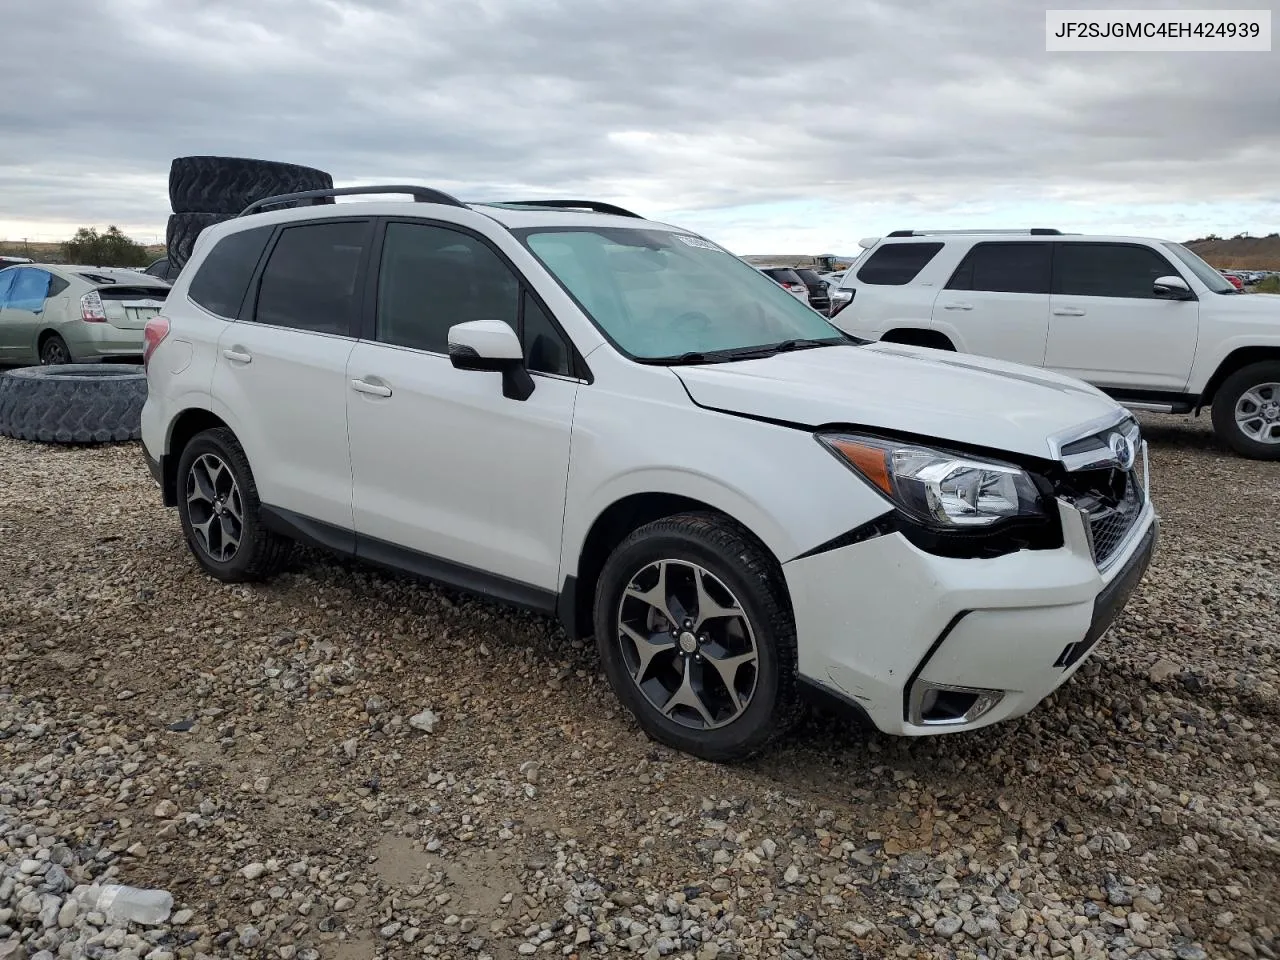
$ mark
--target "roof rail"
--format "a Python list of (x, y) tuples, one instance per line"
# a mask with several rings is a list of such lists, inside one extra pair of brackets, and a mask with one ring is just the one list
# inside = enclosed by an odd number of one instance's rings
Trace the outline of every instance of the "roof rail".
[(983, 235), (1018, 234), (1041, 235), (1062, 235), (1062, 231), (1055, 228), (1026, 228), (1022, 229), (963, 229), (941, 230), (896, 230), (889, 233), (887, 237), (905, 237), (939, 235)]
[(290, 202), (302, 200), (312, 200), (314, 206), (328, 198), (357, 195), (403, 194), (412, 196), (415, 202), (436, 203), (459, 207), (466, 207), (464, 203), (456, 198), (433, 188), (414, 185), (374, 185), (367, 186), (318, 189), (268, 197), (256, 201), (245, 208), (238, 216), (244, 216), (259, 212), (264, 208)]
[(646, 219), (634, 212), (606, 202), (587, 200), (566, 200), (542, 199), (536, 200), (502, 201), (500, 202), (511, 205), (542, 207), (567, 210), (578, 209), (587, 210), (593, 212), (642, 219)]

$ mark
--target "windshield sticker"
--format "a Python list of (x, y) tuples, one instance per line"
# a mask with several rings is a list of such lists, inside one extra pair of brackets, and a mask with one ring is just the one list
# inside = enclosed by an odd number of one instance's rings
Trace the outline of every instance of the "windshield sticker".
[(675, 238), (692, 247), (707, 249), (719, 252), (720, 248), (709, 241), (693, 236), (674, 234)]

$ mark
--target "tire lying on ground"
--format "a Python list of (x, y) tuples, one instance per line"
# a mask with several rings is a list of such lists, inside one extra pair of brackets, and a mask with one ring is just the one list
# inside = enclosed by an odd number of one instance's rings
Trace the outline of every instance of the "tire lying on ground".
[(244, 158), (205, 156), (178, 157), (172, 161), (169, 182), (171, 206), (174, 213), (202, 213), (226, 215), (237, 215), (252, 202), (271, 196), (310, 190), (331, 188), (333, 183), (331, 175), (321, 170), (293, 164)]
[(176, 213), (169, 216), (166, 232), (166, 251), (172, 267), (180, 270), (189, 259), (195, 242), (201, 231), (207, 227), (234, 218), (229, 215), (201, 213)]
[(137, 440), (141, 436), (140, 415), (147, 393), (147, 382), (142, 366), (115, 364), (70, 364), (20, 368), (0, 375), (0, 435), (23, 440), (53, 443), (86, 443)]

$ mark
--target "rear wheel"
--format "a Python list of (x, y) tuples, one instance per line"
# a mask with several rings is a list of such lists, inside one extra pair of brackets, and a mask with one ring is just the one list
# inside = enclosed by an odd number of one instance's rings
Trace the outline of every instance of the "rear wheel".
[(190, 549), (202, 567), (215, 578), (225, 582), (263, 581), (274, 574), (287, 562), (292, 542), (265, 528), (260, 517), (260, 502), (247, 458), (232, 432), (224, 427), (201, 432), (188, 443), (179, 460), (177, 499), (181, 524)]
[(46, 366), (61, 365), (71, 363), (72, 359), (70, 351), (64, 339), (56, 333), (52, 333), (45, 336), (41, 341), (39, 354), (40, 364)]
[(1227, 378), (1218, 389), (1213, 403), (1212, 418), (1215, 433), (1220, 440), (1238, 454), (1252, 459), (1267, 460), (1280, 460), (1280, 361), (1264, 361), (1244, 367)]
[(595, 600), (594, 625), (599, 653), (612, 687), (643, 729), (654, 739), (704, 759), (721, 762), (742, 759), (759, 751), (789, 726), (796, 712), (796, 635), (789, 601), (777, 562), (733, 523), (712, 514), (684, 514), (656, 521), (635, 531), (613, 552), (602, 570)]

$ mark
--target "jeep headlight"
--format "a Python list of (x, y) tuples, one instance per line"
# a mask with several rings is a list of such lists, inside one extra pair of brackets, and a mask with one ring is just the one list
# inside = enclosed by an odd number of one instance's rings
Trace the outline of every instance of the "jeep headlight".
[(957, 528), (985, 528), (1005, 519), (1046, 517), (1040, 494), (1030, 476), (1018, 466), (909, 444), (848, 434), (818, 434), (819, 441), (911, 518), (932, 527)]

